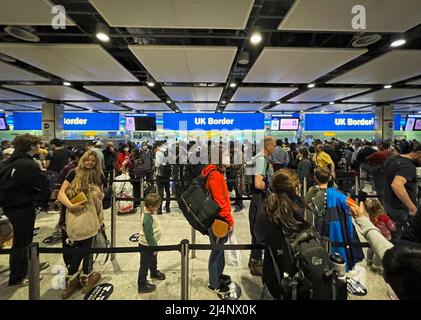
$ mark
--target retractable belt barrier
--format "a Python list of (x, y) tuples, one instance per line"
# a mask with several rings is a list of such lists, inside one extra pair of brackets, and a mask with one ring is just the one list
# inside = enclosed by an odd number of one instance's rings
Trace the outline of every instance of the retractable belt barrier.
[[(188, 300), (189, 294), (189, 251), (193, 249), (196, 250), (242, 250), (263, 249), (268, 248), (266, 244), (253, 245), (251, 244), (232, 244), (228, 245), (220, 244), (190, 244), (188, 239), (184, 239), (177, 245), (154, 246), (146, 247), (91, 248), (51, 248), (39, 247), (38, 243), (33, 243), (28, 246), (29, 255), (28, 264), (28, 273), (29, 285), (28, 289), (29, 295), (29, 300), (40, 300), (40, 271), (39, 254), (52, 254), (101, 253), (133, 253), (145, 251), (179, 251), (181, 256), (181, 300)], [(340, 246), (351, 246), (366, 247), (368, 243), (341, 243), (335, 242), (331, 243), (333, 247)], [(20, 249), (0, 249), (0, 255), (8, 254)]]

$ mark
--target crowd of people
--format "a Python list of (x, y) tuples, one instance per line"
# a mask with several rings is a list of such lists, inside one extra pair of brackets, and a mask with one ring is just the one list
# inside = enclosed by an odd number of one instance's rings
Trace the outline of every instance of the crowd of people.
[[(340, 255), (348, 272), (365, 257), (361, 246), (328, 246), (329, 243), (340, 242), (358, 244), (362, 235), (372, 247), (367, 254), (367, 263), (373, 270), (383, 274), (386, 281), (400, 299), (421, 298), (421, 291), (416, 285), (421, 279), (421, 248), (421, 211), (418, 206), (417, 167), (421, 167), (421, 145), (417, 140), (374, 143), (355, 139), (344, 142), (333, 138), (327, 141), (317, 140), (310, 142), (299, 139), (295, 142), (267, 137), (258, 143), (246, 141), (240, 143), (243, 156), (238, 160), (238, 141), (159, 141), (136, 144), (129, 141), (120, 143), (93, 141), (78, 149), (56, 138), (45, 144), (39, 137), (25, 134), (16, 137), (13, 142), (1, 141), (0, 185), (1, 190), (0, 205), (13, 228), (13, 252), (10, 256), (9, 287), (25, 284), (27, 276), (27, 247), (32, 241), (36, 212), (60, 210), (60, 218), (57, 224), (64, 247), (86, 248), (92, 247), (95, 237), (104, 227), (104, 212), (111, 188), (118, 197), (129, 197), (128, 206), (120, 205), (121, 213), (135, 213), (142, 200), (145, 206), (140, 222), (139, 243), (140, 248), (158, 245), (161, 233), (155, 214), (171, 213), (171, 196), (175, 196), (181, 210), (180, 198), (183, 191), (198, 176), (206, 177), (206, 187), (219, 207), (219, 218), (228, 224), (229, 232), (224, 238), (217, 238), (208, 230), (210, 244), (225, 243), (234, 230), (233, 212), (239, 212), (245, 208), (243, 196), (251, 196), (248, 214), (251, 243), (269, 245), (265, 250), (251, 250), (248, 266), (252, 275), (263, 277), (262, 299), (291, 299), (276, 277), (293, 273), (295, 264), (286, 253), (289, 237), (307, 230), (316, 233), (330, 253)], [(93, 269), (92, 254), (63, 255), (68, 272), (63, 298), (67, 298), (80, 289), (86, 293), (99, 282), (101, 275)], [(153, 279), (164, 280), (166, 275), (157, 269), (157, 252), (143, 248), (141, 255), (137, 289), (141, 293), (152, 292), (157, 288), (147, 280), (148, 269)], [(219, 294), (226, 294), (230, 290), (224, 270), (224, 251), (213, 249), (209, 258), (209, 289)], [(359, 174), (374, 187), (371, 193), (361, 192), (353, 183), (353, 177)], [(246, 189), (245, 169), (252, 166), (251, 182)], [(140, 185), (137, 179), (145, 179), (144, 200), (140, 198)], [(362, 200), (360, 205), (351, 198)], [(217, 150), (215, 157), (212, 149), (213, 145)], [(273, 258), (270, 252), (278, 253)], [(49, 267), (42, 263), (41, 268)]]

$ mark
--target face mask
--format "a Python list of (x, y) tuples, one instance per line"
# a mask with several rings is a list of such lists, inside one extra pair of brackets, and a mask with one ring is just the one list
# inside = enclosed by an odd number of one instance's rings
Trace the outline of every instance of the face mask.
[(146, 145), (142, 147), (143, 150), (147, 150), (147, 146)]
[(127, 152), (129, 151), (129, 148), (124, 148), (124, 151)]

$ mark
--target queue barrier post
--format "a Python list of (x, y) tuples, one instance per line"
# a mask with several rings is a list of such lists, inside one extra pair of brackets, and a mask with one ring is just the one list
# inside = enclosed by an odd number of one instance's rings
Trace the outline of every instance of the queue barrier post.
[(180, 242), (181, 248), (180, 252), (181, 256), (181, 300), (188, 300), (189, 298), (189, 291), (188, 293), (189, 285), (189, 241), (186, 239), (184, 239)]
[[(116, 220), (117, 216), (116, 213), (116, 202), (115, 197), (116, 199), (114, 192), (112, 194), (111, 213), (111, 247), (114, 248), (116, 247)], [(115, 260), (115, 253), (111, 253), (111, 260)]]
[(144, 211), (144, 178), (140, 178), (140, 199), (141, 197), (140, 206), (140, 214), (142, 215)]
[(29, 257), (28, 262), (28, 272), (29, 288), (28, 286), (29, 294), (29, 300), (40, 300), (40, 276), (39, 253), (39, 247), (38, 243), (33, 243), (29, 245), (28, 250)]
[(305, 197), (307, 193), (307, 186), (308, 184), (307, 177), (304, 177), (303, 182), (303, 196)]
[[(191, 242), (192, 244), (196, 244), (196, 231), (192, 226), (191, 228)], [(192, 259), (195, 259), (196, 257), (196, 250), (193, 249), (191, 250), (192, 254)]]

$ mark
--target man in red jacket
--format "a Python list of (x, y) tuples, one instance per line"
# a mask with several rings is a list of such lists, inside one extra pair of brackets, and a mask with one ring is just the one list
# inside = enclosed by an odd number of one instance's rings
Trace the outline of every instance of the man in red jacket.
[[(232, 233), (234, 229), (234, 221), (231, 212), (231, 207), (227, 184), (224, 175), (226, 166), (229, 162), (229, 154), (228, 158), (224, 157), (222, 163), (216, 165), (212, 164), (207, 165), (202, 172), (202, 176), (207, 176), (206, 187), (210, 192), (214, 200), (219, 206), (221, 208), (219, 212), (220, 219), (226, 221), (229, 225), (229, 232)], [(208, 286), (209, 290), (222, 294), (228, 293), (230, 289), (227, 285), (227, 281), (229, 277), (223, 274), (225, 263), (224, 254), (224, 250), (212, 250), (209, 259), (208, 270), (209, 268), (209, 284)], [(208, 232), (211, 244), (217, 243), (222, 244), (227, 241), (227, 236), (218, 240), (213, 234), (211, 228), (209, 228)]]

